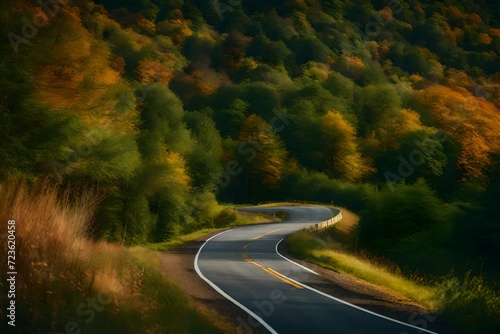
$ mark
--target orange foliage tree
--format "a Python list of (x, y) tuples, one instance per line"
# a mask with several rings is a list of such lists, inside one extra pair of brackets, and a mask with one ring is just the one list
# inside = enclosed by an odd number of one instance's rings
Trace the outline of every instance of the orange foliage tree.
[(481, 177), (490, 160), (490, 154), (500, 149), (500, 114), (496, 106), (482, 98), (475, 97), (465, 89), (457, 87), (453, 90), (447, 87), (439, 85), (433, 85), (417, 92), (416, 99), (427, 111), (432, 121), (448, 135), (461, 145), (461, 154), (458, 161), (458, 167), (464, 180)]

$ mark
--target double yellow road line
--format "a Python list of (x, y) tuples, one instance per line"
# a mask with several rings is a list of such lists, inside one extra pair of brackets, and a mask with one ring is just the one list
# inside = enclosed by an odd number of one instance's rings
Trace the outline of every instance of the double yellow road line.
[[(243, 255), (244, 260), (249, 263), (258, 267), (267, 273), (292, 286), (298, 289), (302, 289), (304, 288), (286, 277), (275, 270), (271, 268), (265, 267), (250, 258), (246, 252), (244, 252)], [(265, 236), (281, 230), (281, 228), (279, 229), (273, 230), (271, 231), (251, 239), (252, 241), (249, 242), (242, 247), (246, 248), (251, 244), (253, 240), (256, 240), (261, 238)]]

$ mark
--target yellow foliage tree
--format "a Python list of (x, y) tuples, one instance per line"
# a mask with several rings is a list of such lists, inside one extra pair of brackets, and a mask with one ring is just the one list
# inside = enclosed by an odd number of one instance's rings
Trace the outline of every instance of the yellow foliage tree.
[(337, 111), (330, 111), (321, 118), (319, 132), (320, 137), (324, 147), (322, 152), (326, 166), (334, 177), (338, 177), (353, 182), (361, 180), (367, 174), (373, 170), (367, 166), (366, 160), (361, 156), (356, 143), (356, 135), (355, 130)]
[(189, 190), (191, 179), (187, 173), (187, 169), (185, 160), (179, 153), (175, 152), (167, 152), (165, 159), (165, 163), (169, 168), (171, 172), (170, 182), (174, 182), (179, 187)]
[(406, 134), (423, 129), (420, 119), (420, 116), (415, 110), (405, 108), (392, 115), (387, 115), (380, 121), (372, 135), (378, 139), (379, 143), (378, 148), (383, 151), (394, 150), (398, 149), (401, 143), (400, 138)]

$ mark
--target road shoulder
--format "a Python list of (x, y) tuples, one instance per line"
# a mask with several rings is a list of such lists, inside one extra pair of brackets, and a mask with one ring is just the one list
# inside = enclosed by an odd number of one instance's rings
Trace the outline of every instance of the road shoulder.
[(427, 327), (421, 327), (443, 334), (450, 334), (459, 332), (437, 316), (429, 313), (424, 309), (406, 300), (395, 298), (394, 294), (382, 287), (374, 285), (351, 276), (321, 267), (317, 265), (296, 258), (291, 255), (288, 249), (288, 245), (285, 238), (278, 246), (278, 250), (283, 256), (299, 264), (316, 272), (320, 275), (310, 275), (300, 282), (315, 289), (354, 305), (361, 307), (368, 310), (397, 320), (417, 326), (425, 322)]
[[(168, 277), (187, 293), (191, 299), (195, 307), (212, 321), (214, 325), (218, 327), (226, 333), (238, 333), (239, 318), (247, 322), (249, 315), (217, 292), (202, 279), (197, 274), (194, 267), (194, 261), (196, 254), (201, 246), (212, 236), (221, 232), (217, 231), (208, 234), (197, 240), (186, 244), (180, 247), (162, 253), (161, 258), (162, 265)], [(253, 333), (258, 334), (268, 332), (262, 327), (254, 330)]]

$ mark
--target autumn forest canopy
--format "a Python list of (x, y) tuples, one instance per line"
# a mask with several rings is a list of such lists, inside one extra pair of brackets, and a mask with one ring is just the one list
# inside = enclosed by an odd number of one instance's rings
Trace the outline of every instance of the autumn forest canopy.
[[(93, 237), (130, 245), (163, 240), (207, 226), (225, 226), (235, 214), (217, 203), (249, 203), (289, 199), (331, 202), (360, 212), (359, 246), (391, 258), (411, 268), (419, 267), (444, 274), (453, 266), (458, 270), (478, 269), (478, 257), (491, 273), (499, 269), (492, 254), (500, 252), (500, 221), (495, 210), (500, 198), (500, 8), (492, 1), (303, 0), (266, 1), (232, 0), (53, 1), (4, 0), (0, 5), (0, 139), (0, 179), (48, 180), (62, 189), (96, 189), (102, 198), (92, 228)], [(429, 257), (450, 264), (447, 268), (429, 263)]]

